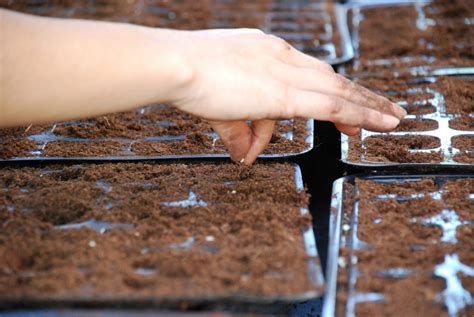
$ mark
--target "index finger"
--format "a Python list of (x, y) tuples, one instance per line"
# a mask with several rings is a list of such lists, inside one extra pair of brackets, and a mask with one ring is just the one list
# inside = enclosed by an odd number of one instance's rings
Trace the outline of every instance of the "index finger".
[(286, 110), (285, 117), (296, 117), (311, 118), (319, 120), (328, 121), (341, 125), (367, 129), (373, 131), (386, 132), (394, 130), (400, 122), (400, 119), (392, 115), (367, 107), (360, 106), (337, 96), (331, 96), (315, 92), (289, 88), (286, 94), (285, 104)]
[(250, 148), (252, 144), (252, 132), (250, 128), (245, 121), (225, 121), (219, 122), (215, 121), (211, 121), (210, 123), (213, 129), (219, 136), (227, 148), (232, 160), (238, 162), (245, 158), (248, 153)]
[(365, 103), (366, 106), (374, 109), (379, 110), (385, 113), (394, 115), (401, 119), (405, 117), (407, 113), (403, 108), (392, 102), (386, 98), (350, 80), (339, 74), (334, 74), (335, 78), (334, 80), (337, 82), (336, 87), (341, 95), (346, 98), (358, 104)]
[(400, 119), (404, 118), (406, 114), (405, 110), (388, 99), (373, 92), (368, 89), (353, 82), (341, 75), (335, 73), (325, 72), (312, 68), (301, 68), (278, 62), (270, 70), (281, 81), (295, 88), (317, 92), (330, 96), (336, 96), (344, 99), (362, 107), (367, 107), (377, 111), (392, 115)]

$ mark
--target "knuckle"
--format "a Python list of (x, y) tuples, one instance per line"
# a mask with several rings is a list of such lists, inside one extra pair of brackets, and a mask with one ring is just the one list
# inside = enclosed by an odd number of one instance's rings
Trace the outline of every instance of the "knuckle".
[(265, 32), (261, 29), (255, 28), (251, 28), (250, 30), (260, 35), (265, 35)]
[(372, 126), (376, 123), (381, 122), (383, 121), (383, 117), (381, 113), (367, 109), (364, 109), (361, 118), (360, 122), (361, 121), (359, 125), (362, 127), (367, 127)]
[(291, 49), (291, 46), (283, 39), (272, 34), (267, 35), (267, 36), (270, 42), (271, 47), (276, 51), (279, 52), (283, 51), (287, 51)]
[(323, 68), (327, 71), (331, 73), (335, 73), (335, 72), (333, 68), (330, 64), (324, 63), (323, 64)]
[(339, 120), (342, 114), (344, 105), (342, 100), (340, 98), (334, 97), (330, 97), (330, 98), (328, 102), (329, 110), (329, 117), (333, 120)]
[(354, 84), (341, 75), (340, 74), (336, 74), (336, 84), (339, 90), (346, 96), (351, 94), (351, 92), (354, 88)]
[(317, 67), (327, 72), (332, 73), (336, 73), (331, 65), (327, 63), (320, 60), (316, 59), (317, 63)]
[(256, 28), (240, 28), (236, 30), (239, 31), (241, 33), (260, 35), (265, 35), (265, 32), (263, 30)]

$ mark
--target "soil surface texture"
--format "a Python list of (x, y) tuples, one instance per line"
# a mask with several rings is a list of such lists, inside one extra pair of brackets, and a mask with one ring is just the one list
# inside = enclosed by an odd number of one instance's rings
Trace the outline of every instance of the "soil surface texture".
[(357, 34), (358, 42), (356, 48), (358, 52), (356, 58), (346, 69), (349, 74), (364, 73), (377, 73), (420, 66), (474, 66), (474, 27), (465, 21), (474, 17), (474, 6), (472, 1), (466, 0), (447, 1), (443, 0), (436, 0), (429, 4), (411, 5), (398, 5), (361, 8), (359, 14), (352, 11), (350, 17), (353, 36)]
[(258, 164), (250, 168), (234, 164), (177, 164), (111, 163), (96, 165), (51, 165), (46, 167), (1, 168), (0, 176), (0, 300), (10, 299), (24, 301), (31, 299), (125, 297), (129, 298), (175, 296), (180, 297), (234, 295), (294, 295), (317, 289), (308, 278), (308, 257), (305, 251), (302, 232), (310, 225), (310, 214), (302, 215), (300, 209), (307, 206), (309, 196), (295, 188), (295, 166), (288, 164)]
[[(457, 77), (417, 78), (412, 77), (404, 78), (385, 77), (387, 78), (371, 78), (357, 79), (358, 83), (398, 103), (407, 110), (408, 116), (393, 133), (383, 134), (367, 135), (367, 131), (362, 131), (359, 135), (349, 138), (348, 161), (352, 163), (429, 163), (474, 164), (474, 154), (472, 144), (472, 137), (464, 134), (473, 132), (474, 94), (474, 81), (472, 77)], [(452, 138), (446, 135), (446, 130), (453, 134)], [(442, 145), (441, 140), (446, 138), (446, 143)]]
[[(76, 121), (62, 122), (52, 125), (27, 127), (7, 129), (0, 129), (0, 159), (22, 158), (75, 157), (79, 158), (94, 157), (100, 158), (111, 157), (134, 157), (138, 156), (155, 157), (181, 155), (226, 154), (227, 150), (223, 143), (213, 131), (208, 123), (172, 108), (164, 105), (152, 105), (133, 111), (108, 115), (92, 119)], [(277, 123), (274, 134), (264, 154), (297, 154), (308, 149), (310, 145), (305, 141), (309, 133), (306, 119), (282, 120)]]
[[(472, 305), (461, 299), (460, 293), (453, 290), (441, 272), (436, 270), (437, 266), (446, 262), (447, 257), (469, 267), (471, 271), (467, 274), (461, 270), (451, 272), (450, 283), (454, 283), (473, 295), (472, 281), (474, 274), (474, 200), (469, 196), (474, 194), (474, 178), (432, 178), (426, 177), (400, 181), (388, 180), (379, 181), (356, 179), (355, 186), (347, 183), (345, 188), (344, 215), (338, 274), (337, 316), (346, 316), (347, 303), (357, 292), (362, 300), (354, 306), (355, 316), (448, 316), (449, 300), (457, 301), (460, 306), (456, 316), (468, 316), (473, 309)], [(459, 223), (454, 232), (435, 224), (437, 218), (444, 219), (439, 223), (450, 224)], [(357, 274), (356, 282), (351, 282), (351, 274)], [(360, 273), (350, 273), (355, 266)], [(363, 299), (362, 294), (374, 293)], [(451, 265), (447, 271), (453, 269), (456, 265)], [(356, 235), (358, 242), (353, 239)]]

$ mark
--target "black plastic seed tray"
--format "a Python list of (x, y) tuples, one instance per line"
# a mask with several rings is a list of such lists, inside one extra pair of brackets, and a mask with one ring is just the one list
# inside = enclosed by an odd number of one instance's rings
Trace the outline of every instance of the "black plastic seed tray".
[[(339, 72), (345, 75), (360, 77), (368, 77), (393, 75), (398, 76), (406, 75), (419, 76), (456, 75), (474, 74), (474, 61), (469, 53), (459, 53), (458, 51), (437, 53), (438, 48), (428, 38), (420, 37), (415, 37), (416, 32), (423, 32), (432, 27), (446, 28), (451, 33), (447, 35), (439, 33), (439, 37), (454, 46), (467, 52), (472, 45), (472, 38), (474, 34), (474, 17), (465, 12), (466, 16), (456, 16), (432, 18), (428, 16), (437, 9), (431, 8), (431, 1), (427, 0), (418, 1), (412, 0), (381, 0), (377, 1), (363, 0), (354, 0), (347, 4), (349, 30), (354, 50), (354, 58), (349, 64), (339, 66)], [(396, 49), (392, 56), (382, 56), (368, 60), (359, 50), (361, 37), (360, 30), (361, 23), (367, 18), (365, 12), (372, 9), (384, 10), (385, 14), (396, 8), (408, 8), (412, 6), (417, 15), (413, 22), (413, 33), (406, 29), (400, 30), (395, 26), (391, 31), (397, 31), (396, 35), (388, 33), (384, 36), (402, 40), (403, 47)], [(374, 51), (386, 49), (378, 38), (372, 42)], [(409, 52), (416, 47), (424, 47), (427, 54), (422, 54), (415, 51)], [(449, 28), (458, 29), (458, 35)], [(397, 20), (397, 15), (392, 18)], [(393, 17), (386, 17), (387, 20)]]
[[(214, 259), (207, 264), (212, 266), (223, 257), (232, 257), (239, 231), (250, 232), (243, 224), (240, 228), (238, 216), (225, 209), (230, 197), (241, 195), (242, 187), (255, 182), (264, 191), (270, 191), (261, 179), (252, 180), (252, 173), (239, 178), (232, 173), (217, 175), (219, 171), (238, 168), (234, 165), (219, 164), (189, 164), (185, 165), (146, 163), (122, 163), (97, 165), (51, 165), (44, 167), (3, 170), (0, 191), (0, 213), (4, 214), (3, 231), (5, 241), (16, 234), (7, 235), (8, 230), (22, 234), (31, 231), (33, 236), (44, 235), (44, 239), (34, 241), (51, 241), (51, 234), (64, 234), (65, 251), (39, 245), (35, 262), (47, 251), (53, 257), (64, 252), (67, 263), (56, 262), (50, 268), (30, 263), (18, 270), (11, 268), (9, 264), (16, 263), (13, 255), (12, 262), (4, 261), (0, 273), (1, 284), (12, 283), (12, 273), (20, 280), (50, 290), (44, 294), (29, 293), (19, 296), (12, 284), (12, 294), (4, 293), (0, 294), (0, 309), (53, 308), (133, 308), (192, 309), (229, 309), (274, 312), (289, 304), (317, 298), (323, 294), (324, 282), (312, 228), (309, 224), (302, 232), (301, 244), (294, 247), (303, 249), (307, 256), (302, 258), (301, 264), (306, 263), (307, 274), (276, 267), (267, 269), (261, 283), (275, 286), (291, 284), (294, 278), (305, 279), (305, 286), (296, 286), (297, 292), (288, 291), (280, 295), (274, 291), (269, 296), (234, 290), (229, 281), (229, 290), (214, 294), (213, 288), (194, 279), (182, 277), (184, 267), (160, 266), (163, 261), (169, 261), (168, 255), (156, 262), (154, 254), (169, 254), (170, 258), (180, 257), (184, 262), (208, 256)], [(75, 199), (71, 199), (64, 205), (72, 211), (62, 210), (58, 198), (46, 206), (28, 205), (28, 197), (38, 197), (62, 191), (75, 191)], [(157, 214), (161, 214), (165, 223), (168, 215), (176, 221), (193, 215), (192, 225), (182, 223), (170, 233), (166, 233), (163, 222), (147, 231), (147, 227)], [(76, 270), (65, 277), (65, 289), (55, 295), (41, 280), (49, 276), (57, 278), (63, 273), (64, 268)], [(174, 190), (162, 182), (160, 178), (175, 177), (172, 187), (189, 194), (187, 198), (180, 199), (174, 194), (165, 194), (171, 198), (159, 201), (159, 195), (149, 196), (154, 202), (146, 198), (147, 193), (167, 193)], [(304, 190), (301, 171), (297, 165), (286, 164), (284, 175), (293, 174), (296, 193)], [(74, 239), (75, 249), (85, 248), (80, 254), (96, 253), (97, 261), (91, 268), (79, 255), (74, 256), (67, 252)], [(255, 273), (253, 263), (261, 255), (249, 254), (248, 272), (243, 271), (240, 279), (252, 279)], [(202, 273), (216, 279), (231, 275), (226, 267), (213, 268)], [(117, 283), (117, 276), (124, 276), (119, 285), (126, 286), (136, 291), (126, 295), (110, 288), (107, 283)], [(223, 226), (209, 226), (205, 220), (207, 211), (214, 209), (218, 212), (213, 216), (223, 220)], [(310, 213), (300, 198), (291, 212), (297, 217)], [(169, 295), (153, 296), (153, 286), (170, 284)], [(18, 231), (15, 224), (22, 216), (36, 212), (37, 228), (33, 226), (36, 220), (30, 217), (30, 221), (23, 220), (23, 228)], [(205, 188), (210, 184), (212, 188), (221, 188), (219, 196), (211, 198)], [(210, 174), (203, 179), (198, 175), (211, 165), (216, 175)], [(105, 245), (115, 250), (111, 256), (103, 255)], [(90, 207), (78, 202), (82, 197), (89, 197)], [(167, 270), (160, 280), (154, 279), (154, 275), (161, 270)], [(27, 261), (29, 254), (24, 249), (19, 257)], [(84, 279), (78, 287), (71, 286), (69, 282)], [(48, 214), (47, 208), (57, 208), (59, 212)], [(99, 273), (111, 268), (117, 274)], [(106, 286), (98, 295), (93, 288)], [(220, 244), (220, 237), (225, 237), (229, 244)], [(7, 251), (9, 247), (2, 242), (0, 248)], [(230, 230), (231, 233), (222, 235), (219, 230)], [(248, 243), (243, 241), (239, 248), (247, 248)], [(120, 261), (120, 251), (128, 256)], [(260, 252), (265, 253), (268, 247), (261, 246)], [(246, 206), (246, 198), (242, 197), (242, 207)], [(54, 227), (39, 221), (53, 222)], [(175, 168), (173, 176), (169, 176), (170, 169)], [(32, 181), (26, 182), (24, 177), (31, 177)], [(193, 288), (196, 295), (187, 294)], [(275, 208), (283, 207), (274, 201)], [(50, 287), (56, 287), (53, 278)], [(82, 206), (84, 215), (78, 213)], [(49, 185), (41, 188), (41, 182)], [(201, 291), (196, 285), (206, 288)], [(250, 210), (248, 205), (242, 212)], [(214, 270), (224, 270), (220, 274)]]
[[(327, 267), (327, 289), (323, 310), (323, 317), (344, 316), (368, 316), (370, 311), (383, 315), (413, 315), (416, 309), (427, 309), (420, 314), (433, 316), (447, 313), (451, 316), (469, 316), (474, 304), (472, 280), (474, 276), (474, 241), (468, 236), (474, 226), (474, 175), (393, 175), (373, 176), (363, 175), (340, 178), (334, 182), (330, 218), (330, 236)], [(407, 283), (416, 280), (415, 284)]]
[[(5, 161), (98, 160), (147, 160), (187, 158), (228, 158), (227, 150), (217, 134), (213, 132), (209, 125), (197, 119), (179, 112), (165, 105), (152, 105), (130, 112), (119, 114), (114, 114), (89, 120), (63, 122), (47, 126), (33, 126), (15, 129), (6, 129), (0, 130), (0, 160)], [(274, 135), (267, 150), (259, 157), (268, 158), (277, 158), (291, 156), (307, 152), (313, 148), (313, 120), (298, 120), (281, 120), (277, 122)]]
[[(385, 83), (382, 79), (372, 79), (372, 85), (380, 84), (390, 90), (380, 92), (389, 95), (397, 95), (400, 100), (398, 104), (408, 110), (409, 113), (401, 124), (407, 126), (406, 130), (384, 133), (373, 132), (362, 129), (359, 135), (351, 137), (341, 134), (341, 158), (343, 162), (353, 167), (377, 169), (394, 167), (399, 168), (408, 168), (437, 169), (450, 168), (466, 170), (472, 170), (474, 166), (473, 162), (474, 116), (473, 112), (472, 95), (474, 91), (474, 79), (471, 75), (463, 77), (445, 77), (409, 78), (405, 80), (397, 80), (402, 90), (397, 90), (397, 84), (389, 81)], [(407, 144), (405, 161), (391, 161), (388, 156), (393, 156), (395, 160), (398, 153), (390, 148), (397, 142), (401, 142), (411, 138)], [(368, 140), (375, 141), (374, 137), (384, 143), (383, 147), (385, 152), (383, 159), (377, 156), (376, 150)], [(410, 127), (409, 124), (418, 124), (423, 125), (418, 127)], [(424, 155), (418, 162), (416, 155)], [(432, 144), (421, 145), (425, 141)], [(464, 88), (455, 88), (465, 84)], [(416, 161), (410, 163), (411, 158)], [(362, 80), (362, 84), (368, 84)], [(375, 143), (379, 148), (380, 144)]]
[(315, 0), (307, 1), (268, 1), (250, 2), (214, 0), (208, 1), (166, 1), (162, 0), (148, 1), (112, 1), (70, 0), (65, 2), (44, 0), (38, 1), (22, 1), (0, 3), (4, 7), (42, 15), (77, 18), (106, 20), (135, 23), (155, 27), (186, 29), (231, 28), (241, 27), (262, 29), (266, 32), (281, 36), (294, 46), (331, 64), (337, 64), (347, 61), (352, 58), (353, 52), (347, 28), (346, 17), (343, 6), (326, 1)]
[(353, 50), (350, 41), (346, 18), (347, 16), (345, 7), (342, 5), (325, 3), (320, 1), (312, 1), (308, 2), (296, 1), (283, 1), (275, 3), (269, 17), (269, 24), (267, 28), (268, 32), (278, 36), (286, 40), (296, 48), (308, 54), (319, 58), (333, 65), (343, 63), (349, 61), (353, 56)]

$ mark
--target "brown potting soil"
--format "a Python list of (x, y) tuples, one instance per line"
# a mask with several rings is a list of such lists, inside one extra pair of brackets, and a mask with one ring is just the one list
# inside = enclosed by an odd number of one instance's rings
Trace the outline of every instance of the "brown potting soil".
[[(139, 110), (109, 115), (93, 119), (59, 123), (54, 126), (34, 126), (30, 128), (0, 129), (0, 158), (5, 159), (20, 157), (88, 157), (127, 156), (162, 156), (208, 154), (224, 154), (228, 152), (220, 139), (213, 140), (211, 127), (208, 123), (167, 106), (147, 106)], [(306, 139), (308, 135), (307, 120), (297, 119), (292, 121), (279, 121), (276, 126), (274, 135), (264, 154), (300, 153), (309, 147)], [(291, 140), (284, 136), (287, 132), (292, 134)], [(159, 137), (165, 137), (169, 139), (152, 139)]]
[(455, 136), (457, 137), (453, 137), (452, 142), (453, 146), (458, 149), (462, 150), (466, 150), (473, 151), (474, 149), (474, 136)]
[[(12, 135), (6, 135), (0, 130), (1, 135), (0, 140), (0, 155), (4, 158), (19, 157), (28, 156), (31, 152), (33, 150), (37, 148), (39, 144), (35, 141), (29, 140), (25, 137), (21, 138), (16, 137)], [(14, 131), (13, 129), (9, 131)]]
[[(136, 298), (142, 296), (211, 296), (241, 294), (258, 295), (294, 295), (317, 288), (308, 280), (307, 259), (301, 231), (310, 224), (309, 215), (300, 215), (300, 208), (307, 206), (308, 195), (295, 189), (294, 166), (287, 164), (256, 165), (250, 168), (234, 164), (160, 164), (124, 163), (114, 164), (8, 168), (2, 168), (0, 175), (0, 278), (0, 300), (10, 299), (24, 301), (30, 298), (98, 298), (105, 296)], [(121, 225), (125, 227), (97, 230), (86, 228), (66, 229), (59, 226), (81, 223), (92, 220)], [(193, 206), (180, 205), (190, 200), (195, 202)]]
[[(445, 203), (446, 203), (454, 209), (465, 219), (472, 221), (474, 221), (474, 213), (472, 212), (474, 209), (474, 200), (470, 199), (466, 200), (465, 197), (474, 192), (474, 182), (470, 179), (459, 179), (457, 180), (453, 180), (447, 181), (443, 187), (444, 190), (443, 195), (443, 199)], [(459, 227), (462, 228), (463, 226)]]
[[(426, 16), (434, 19), (434, 25), (427, 24), (419, 28), (419, 15), (415, 5), (399, 5), (365, 8), (361, 9), (363, 18), (358, 27), (359, 38), (358, 51), (358, 58), (346, 68), (348, 73), (375, 72), (398, 69), (416, 66), (458, 66), (474, 64), (474, 28), (466, 23), (462, 17), (474, 17), (474, 11), (468, 1), (449, 1), (439, 0), (421, 7), (423, 12), (432, 12)], [(374, 63), (374, 60), (389, 59), (388, 63)], [(460, 13), (452, 16), (453, 12)]]
[(406, 162), (411, 163), (439, 163), (442, 159), (442, 153), (434, 150), (427, 153), (425, 152), (417, 152), (414, 150), (420, 150), (433, 149), (440, 146), (440, 142), (438, 138), (429, 136), (372, 136), (365, 139), (362, 146), (365, 148), (363, 156), (363, 161), (376, 162), (385, 162), (389, 163), (394, 162), (402, 163)]
[[(442, 210), (455, 210), (460, 221), (474, 221), (474, 201), (468, 197), (474, 192), (474, 179), (470, 178), (451, 179), (439, 182), (432, 178), (427, 177), (419, 179), (395, 183), (356, 179), (357, 190), (346, 182), (345, 192), (343, 228), (357, 220), (357, 237), (368, 246), (351, 250), (347, 244), (341, 245), (339, 262), (347, 265), (339, 265), (338, 274), (337, 315), (345, 316), (346, 302), (349, 296), (347, 286), (352, 262), (358, 269), (355, 291), (361, 293), (382, 293), (385, 299), (379, 302), (363, 301), (355, 305), (355, 316), (418, 316), (422, 315), (437, 316), (449, 316), (447, 310), (438, 299), (440, 294), (447, 286), (446, 280), (433, 274), (436, 265), (443, 263), (445, 255), (458, 253), (461, 263), (474, 268), (473, 235), (473, 223), (459, 226), (456, 231), (457, 243), (442, 242), (441, 238), (443, 234), (441, 228), (431, 225), (423, 225), (421, 221), (440, 214)], [(472, 277), (460, 275), (463, 287), (473, 294)], [(407, 275), (399, 277), (387, 274), (389, 269), (406, 269)], [(351, 241), (353, 226), (348, 230), (342, 230), (346, 242)], [(353, 205), (358, 201), (358, 218), (352, 221)], [(436, 199), (426, 194), (441, 190), (441, 200)], [(472, 306), (458, 312), (458, 316), (469, 316), (468, 312), (472, 310)], [(380, 198), (389, 194), (395, 194), (410, 199)], [(357, 256), (357, 261), (350, 260), (350, 256)]]
[(462, 163), (473, 164), (474, 162), (474, 155), (471, 150), (470, 154), (469, 152), (462, 152), (458, 154), (454, 155), (453, 160), (457, 162)]
[[(48, 157), (60, 156), (63, 157), (80, 157), (89, 156), (93, 157), (104, 156), (113, 156), (118, 154), (116, 153), (121, 153), (123, 148), (121, 143), (113, 141), (93, 142), (76, 142), (52, 141), (47, 143), (42, 153), (43, 156)], [(27, 153), (30, 155), (24, 155), (27, 157), (31, 157), (31, 153)]]
[(461, 117), (459, 118), (453, 119), (449, 121), (449, 127), (456, 130), (467, 131), (474, 131), (474, 118), (468, 117)]
[(453, 147), (457, 148), (457, 149), (461, 150), (461, 153), (455, 155), (453, 158), (455, 161), (463, 163), (474, 164), (474, 136), (464, 136), (463, 135), (459, 136), (453, 137), (452, 141)]
[(424, 9), (425, 14), (427, 18), (438, 20), (453, 19), (458, 19), (471, 18), (474, 14), (474, 3), (469, 0), (461, 0), (449, 1), (437, 0), (427, 5)]
[(401, 313), (404, 316), (450, 316), (447, 312), (443, 310), (442, 304), (436, 302), (435, 299), (436, 294), (442, 291), (445, 286), (445, 280), (426, 277), (418, 277), (410, 279), (393, 279), (389, 281), (383, 278), (384, 287), (381, 289), (386, 296), (387, 303), (381, 303), (365, 302), (356, 305), (355, 312), (355, 316), (400, 316)]
[[(474, 112), (474, 81), (466, 78), (450, 77), (438, 77), (435, 82), (420, 82), (411, 84), (415, 78), (401, 78), (388, 77), (384, 78), (369, 78), (357, 79), (358, 83), (388, 98), (394, 102), (405, 102), (404, 106), (410, 115), (415, 115), (417, 119), (405, 119), (394, 132), (407, 132), (411, 134), (406, 136), (384, 135), (371, 136), (362, 141), (360, 135), (349, 138), (349, 144), (348, 161), (356, 163), (384, 162), (389, 163), (439, 163), (445, 159), (441, 151), (420, 152), (412, 151), (416, 149), (433, 149), (440, 146), (440, 141), (437, 137), (417, 135), (417, 131), (431, 131), (438, 128), (438, 123), (431, 119), (426, 119), (425, 115), (431, 114), (437, 111), (440, 116), (455, 117), (449, 121), (450, 128), (456, 130), (461, 136), (464, 131), (472, 131), (472, 118), (468, 116)], [(455, 162), (473, 164), (472, 144), (466, 138), (462, 138), (464, 146), (460, 143), (452, 144), (453, 148), (459, 146), (461, 152), (453, 157)], [(444, 104), (439, 104), (437, 109), (428, 99), (434, 98), (433, 93), (427, 92), (428, 88), (440, 93), (444, 99)], [(425, 92), (409, 92), (408, 89), (421, 89)], [(443, 137), (441, 131), (438, 137)]]
[(426, 105), (419, 106), (417, 105), (410, 105), (405, 107), (406, 112), (407, 110), (407, 115), (421, 115), (428, 114), (436, 112), (436, 107), (432, 105), (428, 104)]
[[(384, 78), (364, 78), (356, 79), (357, 83), (366, 87), (388, 98), (394, 102), (406, 101), (412, 106), (420, 107), (421, 108), (434, 106), (426, 100), (433, 98), (433, 94), (425, 91), (421, 92), (411, 93), (407, 92), (408, 89), (419, 88), (430, 88), (440, 93), (444, 98), (446, 110), (439, 109), (442, 113), (460, 115), (466, 118), (474, 112), (474, 77), (466, 77), (468, 78), (448, 76), (442, 76), (436, 77), (435, 82), (426, 82), (417, 84), (414, 77), (405, 77), (397, 78), (392, 76), (388, 76)], [(422, 105), (413, 105), (414, 102), (426, 102)]]
[(399, 126), (393, 131), (395, 132), (408, 131), (430, 131), (435, 130), (439, 127), (437, 121), (433, 120), (425, 119), (427, 120), (417, 120), (409, 119), (401, 122)]

